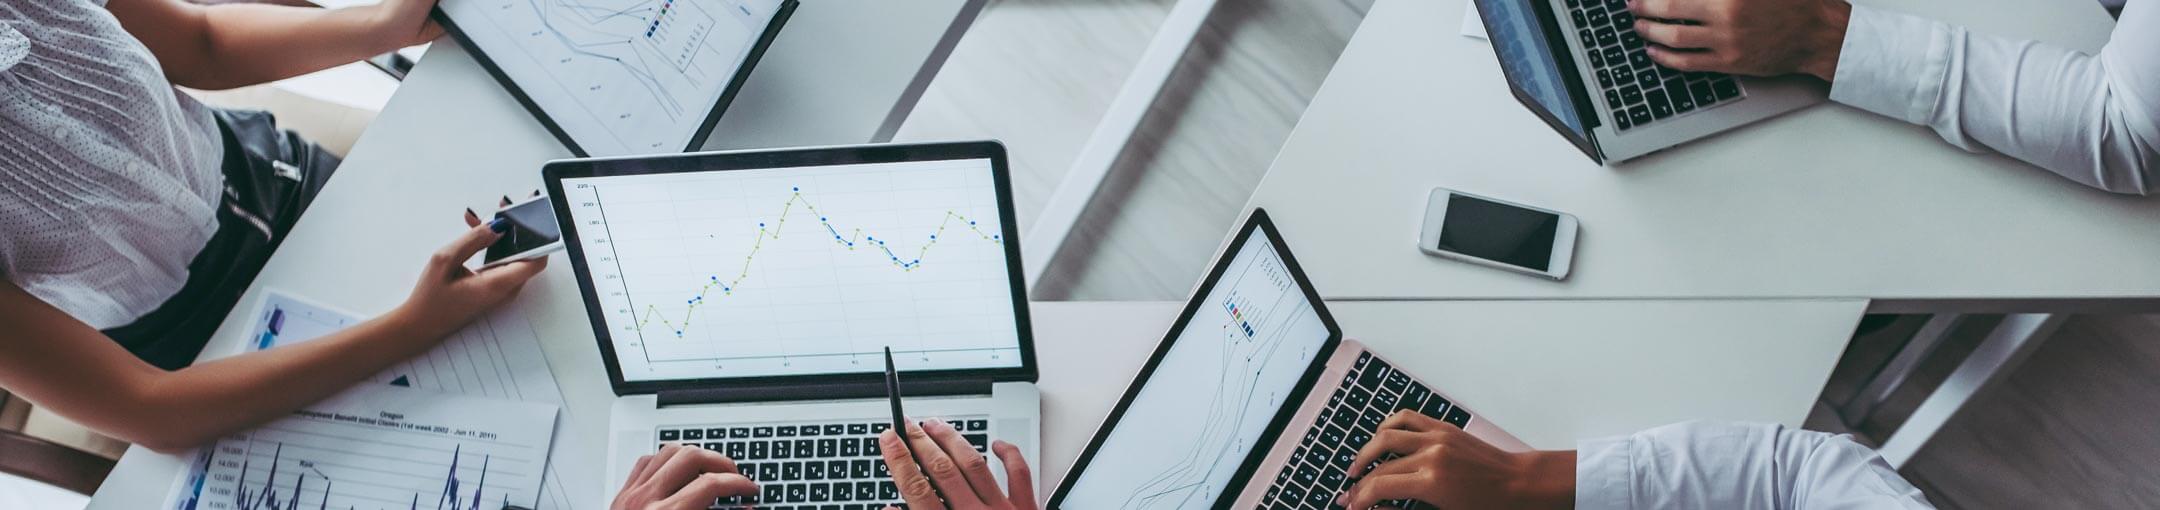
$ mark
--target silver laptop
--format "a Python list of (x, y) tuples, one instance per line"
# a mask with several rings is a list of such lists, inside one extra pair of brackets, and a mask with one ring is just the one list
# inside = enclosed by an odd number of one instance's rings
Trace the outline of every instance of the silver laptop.
[[(1336, 494), (1351, 484), (1344, 473), (1386, 417), (1398, 411), (1415, 411), (1455, 426), (1506, 450), (1523, 451), (1528, 446), (1447, 396), (1351, 340), (1346, 339), (1263, 210), (1255, 209), (1195, 291), (1186, 307), (1050, 499), (1049, 507), (1082, 509), (1331, 508)], [(1394, 502), (1393, 507), (1410, 508), (1411, 502)]]
[(1627, 160), (1818, 103), (1826, 99), (1828, 87), (1813, 78), (1797, 76), (1765, 79), (1681, 72), (1653, 63), (1644, 49), (1647, 42), (1633, 30), (1635, 18), (1626, 8), (1624, 0), (1474, 0), (1496, 54), (1515, 97), (1599, 164)]
[(875, 509), (902, 501), (881, 459), (876, 437), (893, 422), (885, 398), (883, 348), (892, 348), (913, 419), (941, 418), (955, 425), (979, 451), (1001, 438), (1036, 459), (1040, 418), (1037, 373), (1020, 266), (1006, 154), (995, 141), (710, 153), (550, 162), (543, 171), (616, 398), (612, 407), (604, 494), (612, 496), (640, 457), (674, 443), (725, 452), (761, 488), (760, 495), (714, 501), (716, 507)]

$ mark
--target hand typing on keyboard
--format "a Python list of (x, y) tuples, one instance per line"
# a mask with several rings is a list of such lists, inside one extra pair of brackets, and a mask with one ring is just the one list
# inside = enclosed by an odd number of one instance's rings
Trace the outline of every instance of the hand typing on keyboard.
[(1360, 510), (1380, 506), (1401, 507), (1404, 500), (1415, 500), (1437, 508), (1574, 508), (1575, 452), (1536, 451), (1519, 453), (1505, 452), (1446, 422), (1407, 409), (1396, 413), (1383, 421), (1373, 439), (1365, 444), (1352, 462), (1348, 475), (1357, 481), (1335, 501), (1344, 508)]
[(1764, 76), (1807, 73), (1829, 82), (1834, 79), (1851, 8), (1845, 0), (1628, 0), (1627, 7), (1636, 17), (1634, 28), (1642, 38), (1654, 44), (1648, 47), (1649, 57), (1659, 64), (1682, 71)]
[[(918, 425), (908, 424), (906, 449), (902, 447), (900, 437), (889, 430), (879, 436), (883, 458), (908, 507), (915, 510), (949, 509), (954, 510), (1033, 510), (1037, 508), (1030, 469), (1016, 446), (1003, 441), (993, 441), (991, 448), (1003, 463), (1009, 486), (1009, 495), (998, 487), (986, 457), (975, 449), (953, 426), (940, 420), (933, 419)], [(909, 450), (923, 463), (919, 467), (909, 455)]]
[(719, 452), (678, 445), (668, 445), (656, 453), (640, 458), (634, 466), (630, 477), (611, 505), (613, 510), (700, 510), (708, 508), (717, 499), (757, 494), (758, 486), (738, 472), (736, 462)]

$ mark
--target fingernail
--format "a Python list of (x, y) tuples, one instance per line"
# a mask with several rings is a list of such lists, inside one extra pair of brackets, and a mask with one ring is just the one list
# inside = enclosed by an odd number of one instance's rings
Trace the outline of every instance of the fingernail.
[(465, 214), (469, 216), (477, 217), (477, 213), (471, 208), (465, 208)]
[(500, 234), (508, 232), (511, 227), (506, 218), (495, 218), (488, 223), (488, 228), (495, 233)]
[(1338, 494), (1334, 500), (1334, 505), (1341, 507), (1347, 507), (1347, 500), (1346, 493), (1338, 492)]

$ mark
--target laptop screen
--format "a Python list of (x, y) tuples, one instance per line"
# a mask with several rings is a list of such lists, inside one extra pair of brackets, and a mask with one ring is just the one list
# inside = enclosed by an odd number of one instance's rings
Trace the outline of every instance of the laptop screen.
[(1258, 443), (1262, 445), (1286, 403), (1305, 397), (1299, 386), (1336, 339), (1330, 320), (1317, 308), (1268, 231), (1251, 227), (1188, 305), (1187, 314), (1126, 397), (1057, 494), (1064, 499), (1052, 503), (1063, 508), (1200, 508), (1215, 505)]
[(1550, 39), (1540, 23), (1534, 3), (1547, 0), (1475, 0), (1478, 9), (1486, 23), (1489, 40), (1495, 50), (1504, 73), (1512, 87), (1529, 97), (1552, 118), (1557, 120), (1578, 138), (1586, 136), (1585, 129), (1568, 92), (1568, 88), (1553, 52), (1555, 47), (1565, 50), (1565, 42)]
[(561, 195), (587, 275), (595, 314), (603, 321), (623, 382), (646, 382), (883, 372), (882, 348), (892, 347), (898, 367), (911, 372), (1023, 367), (1015, 280), (993, 159), (909, 161), (566, 177), (561, 180)]

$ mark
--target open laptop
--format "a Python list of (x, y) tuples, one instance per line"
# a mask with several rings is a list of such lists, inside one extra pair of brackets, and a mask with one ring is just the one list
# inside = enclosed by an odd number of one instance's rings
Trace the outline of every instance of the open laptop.
[(1120, 509), (1251, 508), (1330, 508), (1337, 493), (1351, 485), (1344, 472), (1384, 419), (1398, 410), (1415, 410), (1454, 425), (1501, 448), (1518, 451), (1528, 446), (1352, 340), (1346, 339), (1263, 210), (1255, 209), (1226, 247), (1167, 334), (1049, 500), (1049, 508)]
[(1812, 78), (1798, 76), (1764, 79), (1677, 71), (1652, 62), (1644, 48), (1647, 43), (1632, 28), (1636, 18), (1626, 9), (1624, 0), (1474, 0), (1515, 98), (1600, 164), (1626, 160), (1818, 103), (1827, 98), (1827, 87)]
[(673, 443), (725, 452), (762, 488), (759, 496), (716, 501), (715, 506), (756, 505), (760, 508), (879, 508), (902, 501), (880, 457), (876, 436), (892, 424), (884, 383), (883, 349), (891, 346), (914, 419), (944, 418), (981, 451), (994, 439), (1010, 441), (1032, 459), (1037, 453), (1040, 410), (1034, 353), (1020, 264), (1006, 154), (996, 141), (709, 153), (550, 162), (543, 172), (613, 389), (605, 494), (612, 496), (641, 456)]

